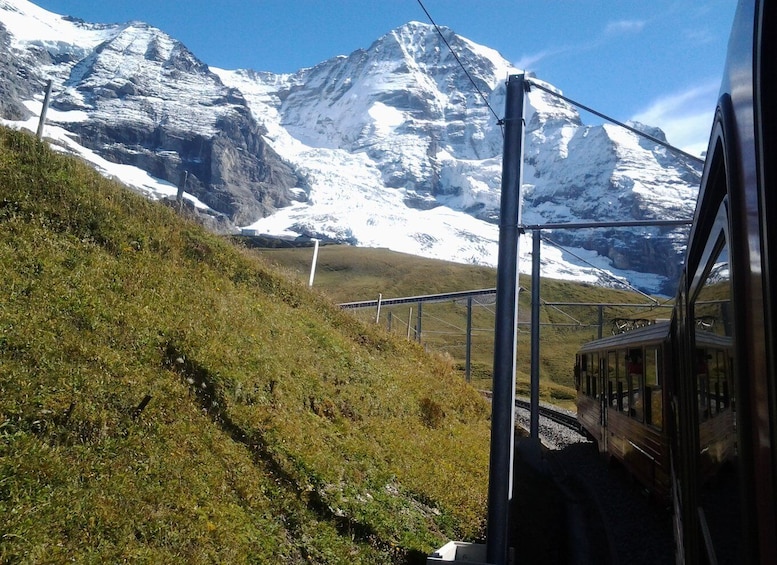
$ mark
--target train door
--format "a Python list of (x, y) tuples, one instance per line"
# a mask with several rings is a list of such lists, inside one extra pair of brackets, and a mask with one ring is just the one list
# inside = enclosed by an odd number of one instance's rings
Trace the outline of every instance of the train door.
[(622, 400), (618, 393), (618, 357), (616, 351), (612, 351), (602, 352), (602, 370), (601, 370), (605, 393), (603, 398), (604, 402), (602, 410), (603, 430), (603, 451), (610, 453), (611, 449), (609, 439), (610, 438), (609, 427), (610, 409), (616, 410)]

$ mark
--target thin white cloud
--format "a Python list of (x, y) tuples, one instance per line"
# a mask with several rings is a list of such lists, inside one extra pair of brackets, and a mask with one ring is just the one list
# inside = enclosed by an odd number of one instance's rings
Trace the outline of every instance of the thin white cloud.
[(707, 143), (716, 105), (719, 83), (711, 81), (702, 85), (692, 87), (683, 91), (659, 98), (654, 101), (644, 110), (637, 113), (630, 119), (650, 125), (660, 127), (666, 135), (668, 142), (690, 153), (698, 155), (707, 149)]
[(603, 33), (605, 37), (616, 35), (639, 33), (645, 26), (647, 22), (640, 20), (618, 20), (620, 21), (609, 22), (606, 26)]
[(698, 46), (703, 46), (714, 42), (717, 38), (709, 28), (696, 28), (692, 29), (687, 29), (683, 31), (684, 37), (692, 44)]
[(612, 37), (627, 34), (633, 34), (638, 33), (647, 25), (647, 21), (637, 20), (618, 20), (620, 21), (609, 22), (596, 38), (583, 43), (572, 45), (563, 45), (542, 50), (538, 52), (522, 55), (520, 59), (513, 64), (517, 68), (527, 70), (534, 68), (541, 61), (548, 58), (569, 53), (577, 53), (594, 49), (606, 44)]
[(518, 61), (514, 63), (514, 66), (519, 69), (528, 70), (535, 68), (536, 64), (545, 59), (561, 52), (561, 50), (545, 50), (535, 53), (522, 55)]

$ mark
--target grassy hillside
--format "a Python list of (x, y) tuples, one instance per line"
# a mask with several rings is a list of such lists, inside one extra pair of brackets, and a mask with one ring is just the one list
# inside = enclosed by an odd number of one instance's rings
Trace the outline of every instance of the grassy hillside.
[[(384, 298), (391, 298), (496, 287), (496, 269), (432, 260), (386, 250), (327, 245), (320, 247), (313, 287), (338, 303), (365, 300), (376, 300), (381, 293)], [(637, 293), (603, 288), (584, 283), (543, 278), (541, 282), (541, 339), (540, 358), (541, 395), (544, 400), (571, 407), (574, 399), (573, 367), (575, 353), (581, 344), (598, 336), (599, 328), (599, 312), (597, 306), (555, 306), (556, 303), (646, 304), (647, 300)], [(449, 354), (461, 371), (466, 357), (466, 302), (423, 304), (421, 341), (429, 350)], [(473, 306), (472, 317), (471, 372), (473, 385), (482, 389), (491, 388), (495, 305), (487, 302)], [(529, 394), (530, 355), (531, 277), (521, 275), (520, 283), (518, 352), (517, 367), (517, 385), (519, 394)], [(309, 248), (259, 249), (261, 255), (302, 283), (308, 284), (313, 251)], [(381, 308), (379, 323), (398, 335), (416, 337), (417, 304)], [(607, 306), (603, 311), (603, 336), (608, 334), (613, 318), (668, 317), (668, 309), (649, 310), (639, 307)], [(366, 323), (375, 323), (377, 312), (373, 309), (352, 311)]]
[(423, 348), (339, 310), (329, 300), (269, 267), (257, 255), (209, 234), (169, 210), (104, 179), (75, 160), (54, 154), (30, 135), (4, 130), (0, 132), (0, 274), (5, 288), (0, 297), (0, 543), (0, 562), (293, 563), (422, 563), (426, 553), (449, 539), (474, 539), (483, 535), (487, 486), (489, 406), (442, 356), (427, 355)]

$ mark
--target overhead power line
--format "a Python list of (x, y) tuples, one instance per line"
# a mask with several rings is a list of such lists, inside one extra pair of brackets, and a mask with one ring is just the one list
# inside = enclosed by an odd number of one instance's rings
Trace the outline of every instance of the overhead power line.
[(497, 123), (501, 125), (502, 121), (493, 109), (484, 94), (477, 85), (474, 80), (448, 42), (444, 36), (439, 26), (435, 22), (421, 0), (417, 0), (419, 4), (432, 24), (435, 28), (438, 34), (447, 47), (474, 87), (483, 100), (485, 104), (496, 119)]
[(678, 148), (645, 132), (619, 121), (567, 97), (528, 78), (527, 82), (532, 86), (544, 91), (569, 103), (632, 132), (672, 151), (680, 154), (703, 165), (705, 160), (693, 155)]
[(649, 300), (655, 305), (659, 304), (659, 301), (631, 285), (628, 281), (617, 278), (607, 271), (600, 268), (564, 247), (556, 242), (545, 236), (541, 236), (542, 240), (559, 249), (571, 255), (577, 259), (583, 262), (592, 268), (598, 271), (611, 280), (625, 286), (631, 290), (643, 296)]

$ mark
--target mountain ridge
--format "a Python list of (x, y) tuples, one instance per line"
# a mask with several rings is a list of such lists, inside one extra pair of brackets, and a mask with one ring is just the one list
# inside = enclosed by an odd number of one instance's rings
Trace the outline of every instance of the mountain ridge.
[[(504, 107), (504, 77), (517, 71), (495, 51), (440, 28), (467, 72), (440, 41), (436, 27), (413, 21), (385, 34), (367, 47), (289, 74), (210, 68), (182, 47), (175, 58), (167, 48), (176, 41), (154, 27), (125, 24), (122, 30), (69, 22), (74, 39), (69, 43), (59, 39), (55, 49), (28, 32), (13, 40), (18, 24), (9, 26), (10, 47), (64, 60), (46, 66), (31, 60), (24, 68), (33, 80), (4, 82), (14, 85), (21, 105), (45, 72), (54, 73), (65, 90), (53, 96), (51, 122), (84, 147), (106, 159), (140, 168), (176, 187), (186, 170), (188, 198), (250, 232), (380, 247), (437, 258), (490, 265), (496, 265), (502, 142), (501, 130), (492, 112)], [(695, 164), (637, 136), (608, 125), (584, 125), (577, 110), (564, 101), (536, 88), (527, 93), (524, 180), (524, 222), (533, 224), (564, 221), (691, 217), (700, 172)], [(601, 268), (649, 292), (671, 294), (682, 259), (684, 230), (651, 228), (598, 234), (554, 233), (552, 239), (573, 252), (543, 244), (543, 273), (611, 285)], [(98, 72), (122, 34), (138, 42), (153, 29), (154, 41), (110, 66), (114, 74)], [(9, 22), (8, 7), (24, 8), (55, 27), (64, 21), (24, 0), (1, 0), (0, 21)], [(75, 60), (94, 74), (74, 74), (67, 69)], [(95, 100), (93, 109), (78, 97), (88, 92)], [(144, 71), (126, 72), (127, 61)], [(3, 117), (19, 120), (12, 107)], [(145, 190), (155, 197), (162, 189)], [(135, 111), (135, 120), (121, 117)]]

